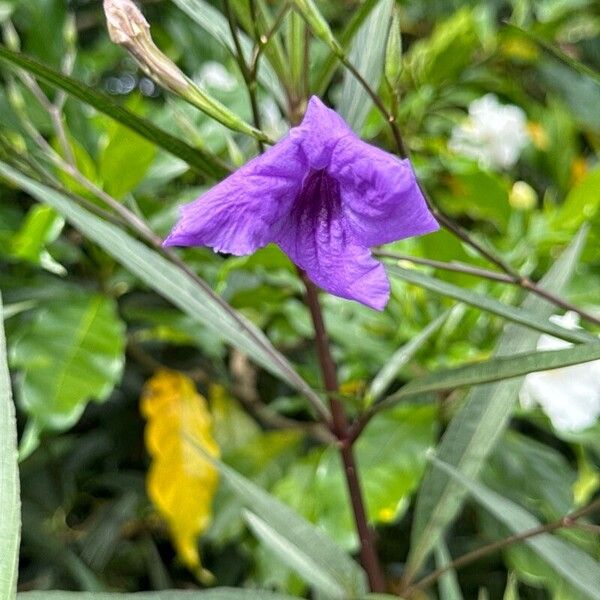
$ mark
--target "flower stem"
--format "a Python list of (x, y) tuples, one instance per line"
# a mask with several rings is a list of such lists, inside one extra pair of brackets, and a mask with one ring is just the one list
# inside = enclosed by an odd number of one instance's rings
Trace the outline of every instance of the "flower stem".
[(329, 426), (339, 442), (340, 455), (342, 459), (347, 486), (350, 498), (357, 532), (360, 540), (360, 551), (361, 563), (367, 574), (370, 587), (373, 592), (385, 592), (386, 587), (383, 574), (376, 551), (373, 533), (368, 524), (363, 496), (359, 479), (352, 446), (348, 441), (349, 424), (343, 403), (335, 395), (338, 391), (338, 385), (336, 367), (330, 351), (330, 345), (318, 297), (318, 291), (315, 285), (311, 282), (303, 271), (298, 270), (306, 288), (306, 303), (309, 309), (313, 323), (315, 334), (315, 342), (325, 388), (329, 395), (332, 416)]

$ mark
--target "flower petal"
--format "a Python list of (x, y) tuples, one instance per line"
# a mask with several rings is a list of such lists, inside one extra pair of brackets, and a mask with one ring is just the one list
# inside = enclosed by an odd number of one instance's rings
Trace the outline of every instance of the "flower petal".
[(310, 167), (317, 170), (324, 168), (329, 164), (333, 150), (340, 139), (348, 135), (354, 135), (351, 129), (342, 118), (333, 110), (325, 106), (317, 96), (311, 96), (304, 117), (300, 125), (290, 130), (290, 138), (296, 142), (308, 161)]
[(306, 168), (305, 160), (295, 143), (288, 136), (260, 156), (255, 158), (196, 200), (182, 208), (180, 220), (164, 242), (164, 246), (210, 246), (216, 251), (239, 255), (249, 254), (273, 240), (273, 225), (289, 211), (301, 188)]
[(337, 296), (357, 301), (378, 310), (383, 310), (389, 298), (390, 284), (382, 264), (372, 257), (368, 248), (358, 243), (349, 229), (341, 205), (337, 183), (322, 171), (313, 173), (306, 178), (302, 192), (287, 217), (281, 221), (276, 241), (293, 262), (305, 271), (310, 279), (321, 288)]
[(367, 246), (373, 246), (439, 230), (439, 225), (431, 214), (417, 183), (416, 178), (409, 160), (402, 160), (358, 139), (354, 136), (348, 136), (341, 139), (335, 147), (328, 171), (339, 182), (344, 210), (349, 226), (355, 234), (357, 240)]

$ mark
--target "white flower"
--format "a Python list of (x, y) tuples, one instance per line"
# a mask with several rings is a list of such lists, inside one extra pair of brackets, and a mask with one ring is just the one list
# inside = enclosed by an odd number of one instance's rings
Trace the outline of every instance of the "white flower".
[(237, 86), (237, 81), (233, 76), (221, 63), (214, 61), (206, 61), (201, 67), (198, 73), (197, 78), (198, 84), (204, 88), (209, 87), (226, 92), (230, 92), (235, 90)]
[[(531, 409), (538, 403), (549, 418), (554, 428), (561, 432), (576, 432), (586, 429), (595, 423), (600, 415), (600, 360), (548, 371), (537, 372), (527, 375), (519, 395), (522, 407)], [(543, 334), (537, 344), (537, 350), (555, 350), (571, 347), (573, 344), (549, 335)], [(567, 312), (563, 317), (551, 316), (551, 321), (568, 329), (578, 329), (579, 316), (573, 312)]]
[(520, 107), (513, 105), (501, 105), (494, 94), (488, 94), (472, 102), (469, 107), (469, 116), (465, 123), (454, 127), (449, 142), (449, 148), (454, 151), (478, 160), (481, 166), (488, 168), (504, 169), (512, 167), (517, 161), (521, 152), (530, 139), (526, 126), (526, 115)]

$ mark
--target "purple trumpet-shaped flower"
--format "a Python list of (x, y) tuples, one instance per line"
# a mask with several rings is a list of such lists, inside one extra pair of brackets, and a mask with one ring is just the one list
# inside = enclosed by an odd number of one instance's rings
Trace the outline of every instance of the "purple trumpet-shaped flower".
[(332, 294), (357, 301), (381, 311), (389, 299), (390, 285), (383, 265), (372, 257), (369, 247), (435, 231), (439, 226), (428, 210), (409, 161), (399, 159), (360, 140), (336, 112), (328, 108), (316, 97), (311, 97), (303, 122), (269, 150), (249, 162), (195, 201), (182, 208), (180, 220), (163, 244), (170, 246), (210, 246), (216, 251), (244, 256), (272, 242), (276, 243), (314, 283)]

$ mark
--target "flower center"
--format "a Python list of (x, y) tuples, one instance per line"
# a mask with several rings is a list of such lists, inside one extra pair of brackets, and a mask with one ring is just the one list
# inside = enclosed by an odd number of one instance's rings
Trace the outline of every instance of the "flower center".
[(341, 196), (338, 182), (323, 169), (318, 170), (312, 170), (305, 176), (301, 191), (295, 202), (292, 212), (292, 217), (298, 226), (308, 226), (314, 228), (325, 225), (329, 228), (333, 220), (341, 214)]

